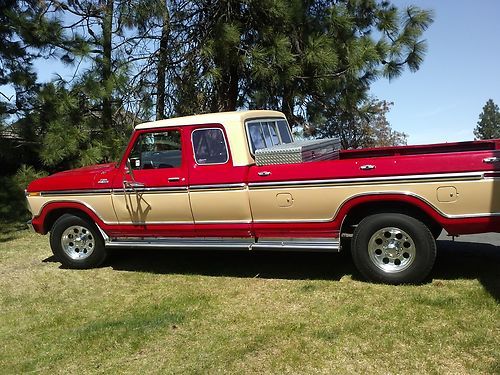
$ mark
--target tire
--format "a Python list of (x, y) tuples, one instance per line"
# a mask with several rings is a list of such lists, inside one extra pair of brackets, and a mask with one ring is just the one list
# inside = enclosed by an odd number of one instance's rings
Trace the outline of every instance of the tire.
[(443, 228), (438, 225), (434, 225), (436, 226), (429, 227), (429, 229), (431, 232), (435, 240), (437, 240), (441, 234), (443, 230)]
[(351, 250), (353, 260), (358, 270), (367, 280), (389, 284), (413, 284), (422, 282), (428, 275), (434, 264), (436, 256), (436, 245), (433, 235), (427, 226), (415, 218), (403, 214), (393, 213), (370, 215), (361, 221), (354, 232)]
[(105, 248), (103, 239), (95, 224), (88, 220), (78, 216), (68, 214), (64, 214), (53, 225), (50, 235), (50, 243), (52, 251), (57, 259), (64, 267), (78, 269), (87, 269), (97, 267), (103, 263), (107, 257), (107, 252)]

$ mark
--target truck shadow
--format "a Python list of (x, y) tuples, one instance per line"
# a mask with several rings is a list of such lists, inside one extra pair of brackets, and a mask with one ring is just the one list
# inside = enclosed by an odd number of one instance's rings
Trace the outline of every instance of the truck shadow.
[(285, 279), (314, 279), (339, 280), (344, 276), (356, 272), (349, 256), (345, 254), (315, 253), (263, 251), (213, 250), (133, 250), (125, 249), (123, 250), (114, 250), (109, 264), (114, 270), (148, 272), (163, 274), (192, 274), (208, 276), (216, 276), (250, 278)]
[(457, 241), (445, 240), (441, 240), (437, 241), (438, 247), (438, 253), (435, 265), (431, 273), (430, 277), (434, 279), (454, 280), (457, 279), (477, 279), (488, 292), (500, 303), (500, 245), (470, 242), (461, 242), (459, 238)]
[[(350, 275), (357, 280), (363, 280), (355, 268), (348, 253), (306, 253), (222, 251), (174, 250), (126, 250), (114, 250), (108, 265), (118, 271), (147, 272), (161, 274), (187, 274), (249, 278), (291, 279), (300, 280), (340, 280), (343, 276)], [(500, 303), (500, 246), (482, 243), (464, 242), (445, 240), (438, 240), (438, 254), (434, 268), (426, 282), (430, 283), (435, 279), (446, 280), (469, 279), (477, 279), (496, 300)]]

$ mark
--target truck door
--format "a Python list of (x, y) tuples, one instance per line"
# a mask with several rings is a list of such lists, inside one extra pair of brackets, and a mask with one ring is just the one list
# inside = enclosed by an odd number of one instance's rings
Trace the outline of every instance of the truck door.
[(128, 148), (125, 160), (130, 160), (130, 167), (132, 171), (127, 173), (127, 167), (123, 165), (123, 180), (114, 180), (113, 202), (117, 218), (120, 224), (146, 225), (146, 226), (184, 224), (193, 224), (193, 219), (188, 197), (186, 151), (182, 145), (189, 143), (182, 142), (183, 130), (179, 128), (166, 128), (162, 129), (148, 129), (135, 134), (132, 141), (133, 145)]
[(190, 127), (192, 150), (190, 157), (189, 192), (191, 205), (197, 236), (246, 237), (251, 237), (251, 223), (252, 219), (249, 201), (247, 181), (248, 166), (234, 167), (224, 128), (219, 124), (194, 127)]

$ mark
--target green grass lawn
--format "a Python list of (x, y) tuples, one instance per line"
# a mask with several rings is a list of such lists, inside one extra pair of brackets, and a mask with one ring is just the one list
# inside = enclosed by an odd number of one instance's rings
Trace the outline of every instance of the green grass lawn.
[(117, 251), (103, 268), (83, 271), (62, 269), (51, 256), (47, 237), (33, 234), (19, 228), (2, 226), (0, 238), (0, 374), (16, 374), (26, 372), (55, 373), (173, 373), (187, 374), (216, 373), (240, 374), (365, 373), (500, 373), (500, 248), (488, 245), (440, 243), (437, 263), (429, 281), (421, 286), (388, 286), (360, 282), (349, 257), (337, 254), (323, 254), (175, 251)]

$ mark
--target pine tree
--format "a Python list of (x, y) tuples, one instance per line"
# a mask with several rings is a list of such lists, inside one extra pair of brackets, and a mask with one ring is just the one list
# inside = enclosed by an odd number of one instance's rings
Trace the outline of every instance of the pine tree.
[[(59, 91), (64, 87), (68, 111), (59, 112), (60, 117), (49, 124), (44, 140), (43, 159), (49, 165), (57, 165), (66, 161), (69, 156), (78, 158), (72, 164), (84, 164), (115, 160), (119, 157), (133, 125), (137, 122), (134, 115), (129, 112), (131, 86), (129, 81), (130, 65), (127, 61), (127, 51), (132, 37), (127, 31), (133, 27), (133, 3), (110, 0), (62, 1), (55, 0), (51, 6), (51, 11), (62, 20), (67, 31), (67, 39), (72, 36), (71, 43), (59, 43), (53, 45), (63, 51), (62, 60), (75, 67), (75, 76), (70, 84), (61, 80)], [(79, 133), (69, 142), (61, 142), (61, 131), (72, 135), (77, 128)], [(78, 106), (78, 116), (73, 112), (71, 102)], [(64, 117), (69, 117), (68, 121), (63, 121)]]
[(34, 101), (40, 88), (33, 66), (34, 60), (41, 57), (47, 58), (54, 55), (54, 51), (50, 47), (53, 42), (62, 42), (62, 28), (60, 22), (47, 16), (48, 4), (42, 0), (0, 0), (0, 66), (0, 158), (2, 167), (0, 174), (13, 174), (22, 163), (40, 166), (38, 158), (40, 133), (28, 122), (22, 121), (29, 113), (35, 109)]
[(389, 2), (361, 1), (310, 1), (254, 0), (243, 3), (230, 0), (209, 1), (200, 0), (189, 9), (196, 16), (196, 23), (190, 27), (197, 36), (197, 41), (191, 45), (175, 83), (179, 99), (178, 112), (205, 112), (217, 110), (233, 110), (244, 107), (277, 109), (284, 112), (292, 125), (309, 125), (316, 128), (325, 126), (325, 121), (333, 115), (341, 114), (346, 126), (353, 122), (349, 116), (360, 111), (367, 99), (371, 82), (382, 77), (394, 80), (407, 68), (411, 71), (418, 70), (425, 54), (426, 44), (422, 37), (423, 33), (432, 22), (432, 12), (412, 6), (400, 10)]
[(498, 105), (497, 106), (491, 98), (486, 103), (481, 114), (479, 116), (479, 120), (475, 129), (474, 130), (474, 134), (477, 139), (493, 139), (500, 138), (500, 111)]

